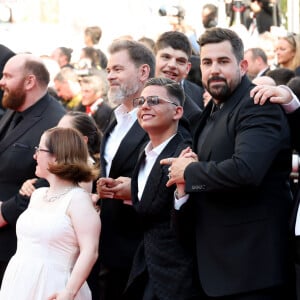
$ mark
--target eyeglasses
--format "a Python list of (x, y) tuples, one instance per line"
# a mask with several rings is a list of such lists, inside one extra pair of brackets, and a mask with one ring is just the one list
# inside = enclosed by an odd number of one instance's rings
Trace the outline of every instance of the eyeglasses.
[(139, 107), (143, 105), (146, 101), (148, 106), (155, 106), (159, 104), (161, 104), (161, 102), (164, 102), (172, 104), (176, 106), (180, 106), (178, 104), (169, 100), (162, 98), (158, 96), (149, 96), (147, 97), (140, 97), (133, 99), (133, 106), (135, 107)]
[(34, 147), (35, 151), (35, 154), (38, 154), (40, 152), (44, 152), (51, 153), (51, 151), (46, 149), (43, 149), (38, 146)]

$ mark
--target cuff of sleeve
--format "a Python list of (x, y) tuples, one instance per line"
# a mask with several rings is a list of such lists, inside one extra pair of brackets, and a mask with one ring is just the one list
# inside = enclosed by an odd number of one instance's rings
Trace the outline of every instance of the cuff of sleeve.
[(15, 224), (17, 220), (20, 213), (17, 213), (17, 206), (14, 198), (9, 199), (9, 200), (2, 202), (1, 209), (1, 213), (4, 220), (10, 224)]
[(291, 113), (293, 112), (300, 107), (300, 103), (298, 98), (297, 97), (289, 87), (284, 85), (282, 85), (278, 86), (287, 90), (291, 93), (292, 99), (289, 103), (285, 104), (282, 104), (282, 107), (286, 113)]
[(187, 194), (184, 196), (178, 199), (176, 197), (174, 193), (174, 206), (175, 210), (180, 210), (181, 206), (186, 203), (189, 198), (189, 194)]

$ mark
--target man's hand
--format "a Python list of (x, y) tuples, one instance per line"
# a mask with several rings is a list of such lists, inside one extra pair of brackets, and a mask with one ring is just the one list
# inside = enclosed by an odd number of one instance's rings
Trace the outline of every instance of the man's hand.
[(166, 185), (168, 187), (174, 184), (181, 185), (181, 186), (185, 184), (184, 175), (185, 168), (191, 163), (194, 162), (198, 161), (198, 159), (197, 154), (195, 154), (189, 147), (183, 150), (178, 158), (167, 158), (160, 161), (160, 164), (165, 165), (170, 165), (169, 170), (169, 179)]
[(19, 191), (19, 193), (23, 196), (31, 197), (32, 194), (36, 188), (35, 188), (34, 184), (37, 180), (37, 178), (32, 178), (34, 179), (29, 179), (25, 181)]
[(258, 85), (258, 86), (254, 87), (250, 92), (250, 96), (254, 98), (254, 103), (257, 104), (262, 105), (269, 99), (270, 102), (274, 103), (283, 104), (287, 104), (291, 102), (293, 98), (293, 96), (290, 91), (286, 88), (279, 86)]
[(117, 179), (109, 178), (100, 178), (97, 182), (97, 191), (100, 198), (113, 198), (123, 200), (131, 200), (131, 178), (127, 177), (118, 177)]

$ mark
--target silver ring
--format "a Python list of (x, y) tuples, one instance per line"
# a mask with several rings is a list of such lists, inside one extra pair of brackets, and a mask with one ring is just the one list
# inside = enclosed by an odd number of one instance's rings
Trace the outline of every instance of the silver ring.
[(171, 167), (169, 167), (168, 170), (168, 172), (171, 172)]
[(168, 158), (168, 163), (171, 164), (172, 162), (172, 158)]
[(168, 177), (170, 180), (171, 178), (171, 174), (169, 172)]

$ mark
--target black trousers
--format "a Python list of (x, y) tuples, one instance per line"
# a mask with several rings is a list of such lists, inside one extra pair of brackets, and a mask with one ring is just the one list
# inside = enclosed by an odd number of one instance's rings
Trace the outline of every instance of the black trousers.
[(5, 271), (8, 264), (8, 262), (6, 261), (0, 261), (0, 288), (2, 283), (2, 282)]
[(279, 286), (281, 287), (275, 287), (259, 290), (254, 291), (240, 294), (233, 295), (220, 297), (210, 297), (206, 295), (201, 296), (200, 299), (207, 300), (295, 300), (295, 295), (294, 291), (290, 291), (285, 287)]
[(128, 280), (130, 269), (124, 268), (107, 268), (100, 264), (99, 282), (100, 300), (120, 300), (124, 299), (124, 292)]

